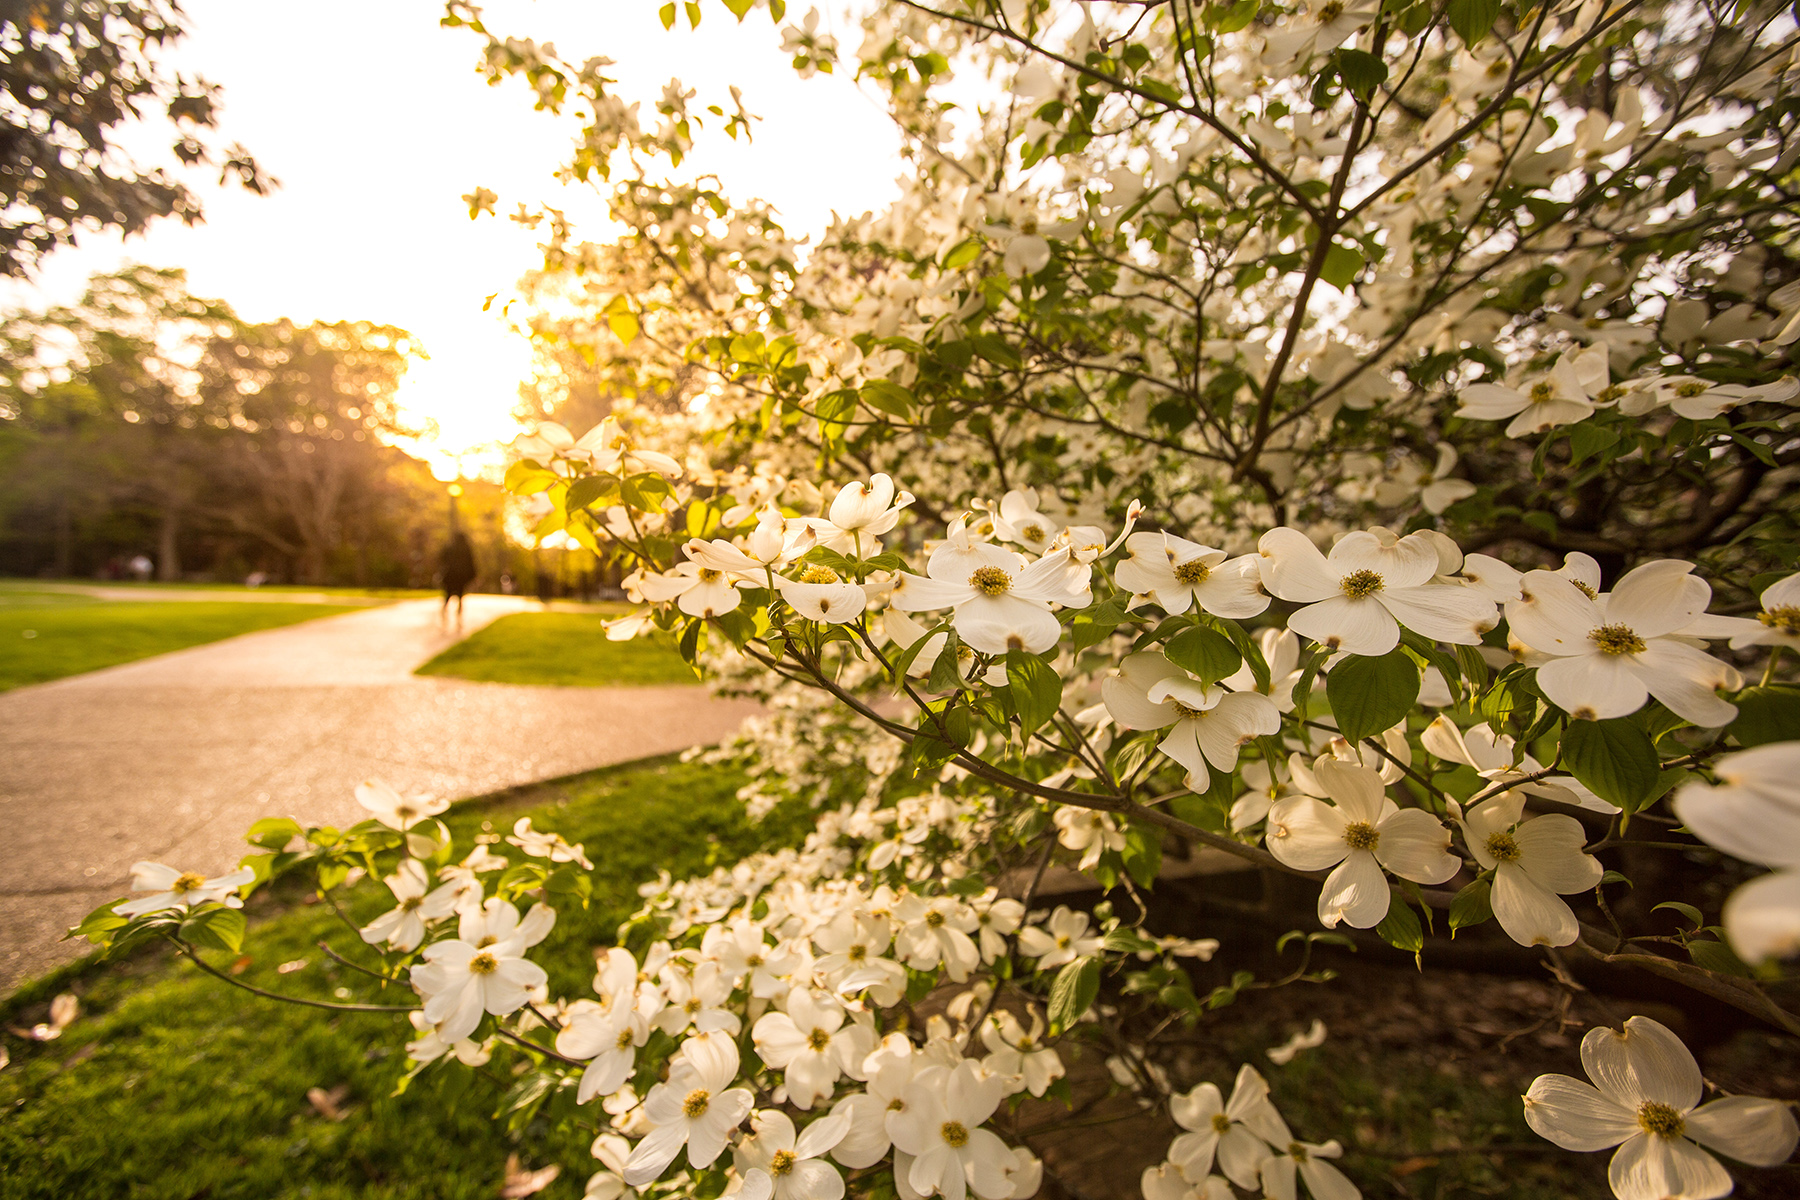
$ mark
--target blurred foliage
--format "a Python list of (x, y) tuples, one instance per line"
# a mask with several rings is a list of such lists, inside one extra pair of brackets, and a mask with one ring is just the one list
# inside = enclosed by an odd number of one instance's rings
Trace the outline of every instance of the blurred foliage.
[(275, 185), (243, 147), (234, 144), (217, 150), (204, 139), (216, 127), (220, 89), (202, 78), (168, 70), (163, 57), (186, 34), (184, 13), (174, 0), (5, 0), (0, 5), (0, 179), (0, 275), (29, 275), (44, 255), (90, 231), (140, 232), (154, 219), (173, 215), (192, 225), (203, 217), (200, 201), (181, 180), (160, 165), (140, 166), (119, 146), (119, 133), (154, 112), (166, 117), (173, 139), (170, 152), (182, 168), (218, 165), (221, 184), (231, 180), (260, 195)]

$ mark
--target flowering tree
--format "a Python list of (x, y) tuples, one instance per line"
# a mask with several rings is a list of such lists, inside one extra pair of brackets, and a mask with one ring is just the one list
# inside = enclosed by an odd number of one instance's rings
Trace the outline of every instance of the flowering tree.
[[(741, 137), (753, 127), (735, 93), (706, 100), (674, 81), (646, 116), (611, 91), (603, 58), (576, 66), (452, 3), (448, 20), (486, 38), (486, 66), (587, 119), (568, 172), (606, 190), (623, 235), (596, 246), (554, 212), (519, 212), (546, 232), (546, 264), (526, 289), (550, 377), (613, 397), (612, 413), (582, 437), (549, 420), (519, 440), (507, 480), (539, 523), (626, 563), (637, 611), (612, 636), (665, 628), (710, 676), (772, 702), (726, 754), (749, 766), (751, 808), (802, 797), (820, 808), (807, 843), (692, 880), (660, 879), (599, 962), (592, 997), (550, 997), (531, 951), (595, 870), (581, 847), (523, 824), (501, 847), (454, 847), (428, 811), (369, 788), (374, 820), (342, 832), (262, 822), (246, 870), (313, 873), (328, 892), (355, 866), (387, 880), (398, 906), (362, 934), (416, 991), (414, 1062), (522, 1055), (570, 1107), (604, 1123), (588, 1192), (829, 1199), (888, 1178), (899, 1196), (1005, 1200), (1038, 1190), (1038, 1160), (984, 1128), (1007, 1096), (1055, 1094), (1067, 1045), (1086, 1041), (1185, 1130), (1142, 1183), (1146, 1198), (1355, 1195), (1327, 1130), (1290, 1130), (1255, 1070), (1169, 1096), (1155, 1038), (1252, 988), (1310, 979), (1311, 947), (1364, 929), (1430, 963), (1440, 937), (1487, 923), (1559, 965), (1575, 955), (1644, 971), (1798, 1033), (1789, 959), (1800, 941), (1800, 690), (1781, 653), (1800, 644), (1794, 496), (1800, 265), (1791, 255), (1796, 24), (1775, 4), (1400, 2), (1380, 6), (948, 0), (875, 6), (852, 57), (811, 17), (781, 32), (799, 71), (849, 70), (888, 97), (913, 170), (890, 211), (837, 224), (804, 256), (765, 207), (731, 201), (709, 180), (670, 181), (708, 120)], [(1770, 1166), (1794, 1152), (1796, 1122), (1782, 1101), (1705, 1094), (1694, 1058), (1666, 1028), (1641, 1016), (1583, 1041), (1586, 1082), (1547, 1074), (1524, 1097), (1530, 1127), (1572, 1152), (1613, 1148), (1612, 1190), (1628, 1200), (1726, 1195), (1726, 1160)], [(1221, 950), (1205, 929), (1150, 929), (1144, 901), (1172, 844), (1218, 850), (1307, 889), (1291, 974), (1197, 994), (1183, 962)], [(241, 936), (234, 884), (144, 867), (141, 900), (98, 912), (80, 930), (103, 944), (160, 933), (191, 955)], [(1710, 915), (1690, 871), (1656, 874), (1691, 929), (1655, 938), (1615, 912), (1633, 862), (1660, 849), (1739, 887)], [(1131, 897), (1136, 916), (1038, 905), (1045, 870), (1060, 860)], [(664, 23), (699, 22), (712, 7), (667, 4)], [(739, 20), (783, 4), (725, 0)]]

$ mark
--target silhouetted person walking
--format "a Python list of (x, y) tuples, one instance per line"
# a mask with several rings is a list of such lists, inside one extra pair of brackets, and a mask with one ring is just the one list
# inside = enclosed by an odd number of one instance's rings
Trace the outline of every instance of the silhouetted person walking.
[(463, 603), (465, 594), (476, 578), (477, 572), (472, 546), (466, 534), (460, 530), (453, 531), (440, 559), (441, 577), (444, 596), (442, 618), (447, 619), (450, 601), (454, 597), (457, 607), (457, 623), (460, 629), (463, 617)]

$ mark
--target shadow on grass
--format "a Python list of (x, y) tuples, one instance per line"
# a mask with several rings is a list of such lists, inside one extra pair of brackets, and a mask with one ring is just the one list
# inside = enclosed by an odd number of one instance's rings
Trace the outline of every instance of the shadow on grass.
[(699, 682), (675, 650), (673, 640), (659, 634), (621, 642), (606, 641), (601, 614), (544, 612), (514, 614), (498, 619), (417, 669), (417, 674), (455, 677), (481, 682), (578, 686), (676, 685)]

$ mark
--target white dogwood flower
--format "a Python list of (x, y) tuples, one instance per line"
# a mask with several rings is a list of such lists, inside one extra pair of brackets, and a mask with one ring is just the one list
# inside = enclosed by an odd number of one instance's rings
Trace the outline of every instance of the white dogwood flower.
[(1100, 953), (1103, 938), (1089, 935), (1089, 915), (1058, 905), (1042, 928), (1028, 924), (1019, 931), (1018, 942), (1021, 953), (1038, 959), (1037, 971), (1051, 970), (1081, 957), (1089, 957)]
[(1800, 740), (1767, 744), (1722, 757), (1712, 766), (1719, 785), (1687, 784), (1677, 793), (1673, 809), (1686, 827), (1709, 845), (1746, 861), (1777, 869), (1737, 888), (1727, 899), (1721, 914), (1727, 938), (1740, 957), (1751, 964), (1800, 953)]
[(832, 1157), (842, 1165), (856, 1169), (871, 1166), (886, 1156), (892, 1145), (888, 1126), (892, 1118), (906, 1109), (905, 1091), (915, 1075), (931, 1062), (902, 1032), (890, 1033), (861, 1065), (867, 1080), (865, 1090), (843, 1097), (832, 1109), (832, 1116), (844, 1115), (850, 1118), (850, 1128), (832, 1150)]
[(1288, 628), (1332, 649), (1370, 657), (1386, 654), (1398, 644), (1400, 624), (1432, 640), (1465, 645), (1479, 645), (1483, 634), (1497, 623), (1494, 603), (1472, 588), (1431, 582), (1439, 568), (1439, 553), (1430, 540), (1413, 533), (1386, 546), (1373, 532), (1350, 532), (1326, 556), (1299, 530), (1281, 526), (1264, 534), (1259, 543), (1265, 588), (1278, 597), (1307, 604), (1288, 618)]
[(647, 602), (660, 603), (675, 600), (680, 611), (690, 616), (706, 618), (732, 612), (740, 605), (741, 597), (731, 574), (691, 559), (678, 564), (670, 571), (659, 573), (642, 573), (636, 581), (636, 589)]
[(636, 1067), (636, 1052), (648, 1039), (650, 1028), (645, 1018), (630, 1005), (617, 1003), (609, 1008), (599, 1003), (583, 999), (571, 1003), (555, 1042), (558, 1053), (571, 1058), (591, 1060), (585, 1069), (578, 1086), (577, 1103), (584, 1104), (594, 1097), (612, 1095), (629, 1079)]
[(555, 922), (555, 911), (539, 903), (522, 922), (514, 906), (495, 897), (479, 910), (464, 910), (457, 938), (432, 943), (423, 950), (424, 961), (410, 968), (410, 981), (424, 999), (424, 1015), (437, 1027), (439, 1038), (452, 1043), (468, 1037), (475, 1030), (484, 1012), (500, 1017), (520, 1009), (548, 980), (543, 968), (523, 957), (524, 951), (544, 938)]
[(813, 530), (819, 546), (860, 557), (879, 550), (881, 536), (893, 530), (903, 509), (915, 502), (911, 494), (898, 488), (889, 475), (877, 473), (867, 481), (854, 481), (841, 487), (835, 495), (825, 518), (803, 518), (805, 524)]
[(1047, 516), (1039, 510), (1039, 496), (1034, 488), (1009, 490), (1003, 497), (993, 515), (996, 537), (1022, 545), (1034, 553), (1043, 554), (1063, 527), (1062, 523)]
[(1061, 626), (1049, 608), (1053, 603), (1085, 607), (1090, 598), (1088, 589), (1089, 566), (1072, 564), (1067, 550), (1058, 551), (1030, 563), (1015, 552), (990, 544), (946, 541), (929, 556), (927, 577), (901, 572), (890, 594), (890, 605), (904, 612), (952, 608), (953, 625), (962, 641), (981, 653), (1002, 655), (1012, 648), (1040, 654), (1060, 640)]
[(424, 939), (427, 921), (448, 917), (457, 910), (458, 890), (445, 886), (432, 892), (425, 866), (416, 859), (408, 858), (401, 862), (395, 874), (384, 881), (398, 902), (397, 907), (377, 918), (359, 931), (364, 941), (371, 944), (385, 942), (395, 951), (408, 952), (416, 948)]
[(403, 832), (422, 820), (445, 811), (449, 806), (449, 802), (426, 795), (403, 797), (385, 782), (372, 779), (359, 783), (355, 789), (355, 798), (383, 824)]
[(1276, 802), (1269, 811), (1265, 836), (1268, 849), (1284, 864), (1306, 872), (1333, 868), (1320, 893), (1317, 916), (1328, 929), (1343, 921), (1356, 928), (1373, 928), (1388, 914), (1390, 895), (1384, 869), (1415, 883), (1443, 884), (1461, 868), (1461, 860), (1449, 852), (1449, 834), (1437, 817), (1420, 809), (1400, 809), (1386, 794), (1379, 776), (1370, 769), (1323, 756), (1314, 764), (1314, 776), (1334, 804), (1329, 805), (1310, 796), (1294, 796)]
[(193, 871), (183, 872), (160, 863), (141, 861), (133, 864), (130, 873), (132, 891), (150, 893), (114, 906), (112, 911), (121, 916), (131, 917), (172, 908), (186, 910), (208, 903), (221, 903), (229, 907), (241, 907), (242, 902), (237, 893), (240, 888), (255, 881), (255, 872), (248, 867), (211, 879)]
[(1610, 383), (1607, 351), (1598, 347), (1564, 353), (1549, 372), (1522, 391), (1493, 384), (1475, 384), (1463, 390), (1458, 397), (1461, 403), (1456, 416), (1484, 420), (1511, 419), (1505, 434), (1514, 438), (1579, 421), (1595, 412), (1594, 400)]
[(776, 577), (775, 585), (784, 600), (801, 616), (809, 620), (835, 624), (844, 624), (854, 620), (865, 611), (868, 601), (866, 590), (855, 583), (843, 579), (830, 568), (814, 562), (802, 565), (796, 578)]
[(754, 1170), (765, 1171), (771, 1180), (773, 1200), (838, 1200), (845, 1195), (845, 1184), (841, 1173), (822, 1157), (841, 1141), (852, 1123), (848, 1115), (832, 1114), (811, 1122), (804, 1130), (797, 1130), (791, 1118), (775, 1108), (755, 1111), (750, 1118), (752, 1133), (734, 1146), (734, 1163), (741, 1174)]
[(1506, 785), (1521, 780), (1531, 780), (1516, 785), (1519, 792), (1610, 814), (1620, 810), (1573, 778), (1559, 776), (1532, 778), (1542, 775), (1544, 768), (1528, 753), (1515, 760), (1515, 739), (1504, 734), (1496, 735), (1485, 721), (1463, 731), (1441, 714), (1424, 730), (1420, 740), (1426, 750), (1448, 761), (1469, 766), (1491, 784)]
[(1065, 1068), (1056, 1050), (1043, 1044), (1045, 1027), (1041, 1014), (1033, 1008), (1029, 1032), (1010, 1011), (1001, 1010), (993, 1013), (981, 1028), (980, 1036), (989, 1053), (981, 1062), (986, 1069), (1007, 1081), (1008, 1095), (1024, 1090), (1035, 1097), (1042, 1097), (1051, 1083), (1065, 1074)]
[(1175, 1138), (1169, 1149), (1169, 1158), (1189, 1181), (1197, 1182), (1209, 1176), (1216, 1160), (1220, 1170), (1240, 1187), (1255, 1188), (1261, 1163), (1270, 1155), (1268, 1142), (1281, 1139), (1287, 1132), (1268, 1097), (1270, 1089), (1261, 1074), (1246, 1063), (1240, 1069), (1228, 1102), (1215, 1084), (1206, 1081), (1187, 1093), (1170, 1097), (1171, 1116), (1185, 1132)]
[(1114, 569), (1116, 582), (1133, 593), (1133, 606), (1147, 597), (1172, 615), (1186, 612), (1192, 604), (1213, 615), (1236, 619), (1254, 616), (1266, 610), (1270, 600), (1262, 585), (1259, 556), (1249, 554), (1228, 560), (1227, 553), (1165, 533), (1134, 533), (1125, 540), (1126, 556)]
[(1273, 701), (1257, 692), (1229, 692), (1220, 686), (1205, 687), (1159, 653), (1143, 652), (1127, 657), (1102, 683), (1102, 699), (1114, 720), (1121, 728), (1143, 730), (1169, 728), (1157, 749), (1186, 768), (1188, 788), (1203, 791), (1211, 780), (1207, 764), (1226, 774), (1236, 769), (1240, 747), (1258, 736), (1274, 734), (1280, 729), (1280, 713)]
[(1524, 1098), (1524, 1116), (1534, 1131), (1568, 1151), (1592, 1152), (1618, 1146), (1609, 1168), (1609, 1182), (1618, 1200), (1665, 1200), (1668, 1196), (1706, 1200), (1727, 1195), (1734, 1187), (1728, 1172), (1702, 1146), (1751, 1165), (1771, 1166), (1785, 1161), (1793, 1152), (1800, 1134), (1788, 1105), (1772, 1100), (1732, 1095), (1700, 1106), (1704, 1088), (1701, 1072), (1685, 1045), (1663, 1025), (1645, 1016), (1629, 1017), (1623, 1031), (1595, 1027), (1584, 1037), (1581, 1048), (1582, 1063), (1593, 1085), (1557, 1073), (1536, 1078)]
[(1055, 810), (1052, 819), (1058, 830), (1058, 841), (1063, 847), (1082, 853), (1077, 868), (1084, 871), (1096, 866), (1105, 852), (1124, 850), (1128, 838), (1107, 813), (1064, 804)]
[(839, 1077), (862, 1078), (861, 1064), (875, 1047), (874, 1033), (859, 1023), (846, 1024), (845, 1008), (830, 992), (798, 986), (788, 993), (784, 1011), (763, 1013), (752, 1028), (752, 1038), (759, 1054), (771, 1068), (784, 1070), (789, 1100), (803, 1110), (830, 1095)]
[(1511, 636), (1549, 659), (1537, 668), (1537, 685), (1552, 702), (1579, 719), (1605, 719), (1633, 714), (1653, 695), (1676, 714), (1702, 727), (1722, 727), (1736, 718), (1736, 707), (1716, 696), (1716, 689), (1737, 685), (1737, 672), (1676, 635), (1703, 611), (1708, 591), (1700, 580), (1690, 582), (1691, 563), (1662, 559), (1634, 568), (1604, 597), (1589, 597), (1575, 581), (1542, 569), (1525, 574), (1521, 599), (1505, 604)]
[(1517, 792), (1508, 792), (1470, 807), (1460, 820), (1467, 846), (1482, 869), (1495, 871), (1491, 895), (1492, 911), (1507, 934), (1521, 945), (1569, 946), (1579, 935), (1579, 923), (1561, 895), (1588, 891), (1598, 885), (1605, 871), (1598, 859), (1584, 852), (1586, 833), (1577, 819), (1558, 813), (1521, 820), (1525, 797)]
[(655, 1085), (644, 1099), (643, 1112), (652, 1129), (634, 1148), (621, 1175), (627, 1185), (637, 1188), (661, 1175), (685, 1145), (690, 1166), (698, 1170), (710, 1166), (725, 1149), (733, 1131), (745, 1120), (755, 1100), (748, 1088), (730, 1086), (736, 1079), (741, 1059), (736, 1045), (728, 1033), (718, 1031), (690, 1037), (670, 1061), (668, 1079)]
[(1759, 645), (1776, 646), (1800, 650), (1800, 573), (1777, 581), (1764, 589), (1760, 596), (1761, 610), (1754, 618), (1703, 615), (1682, 629), (1683, 634), (1711, 638), (1729, 637), (1732, 650)]
[(1235, 1194), (1226, 1180), (1219, 1176), (1207, 1176), (1190, 1182), (1187, 1172), (1173, 1161), (1167, 1161), (1157, 1166), (1146, 1168), (1140, 1179), (1140, 1189), (1144, 1200), (1235, 1200)]
[(945, 1200), (964, 1200), (970, 1189), (983, 1200), (1010, 1200), (1014, 1185), (1009, 1172), (1016, 1165), (1011, 1150), (993, 1132), (979, 1127), (992, 1116), (1005, 1094), (1004, 1082), (967, 1059), (955, 1068), (929, 1067), (919, 1073), (905, 1089), (905, 1108), (887, 1122), (896, 1148), (913, 1157), (906, 1174), (909, 1186), (920, 1196), (938, 1195)]

